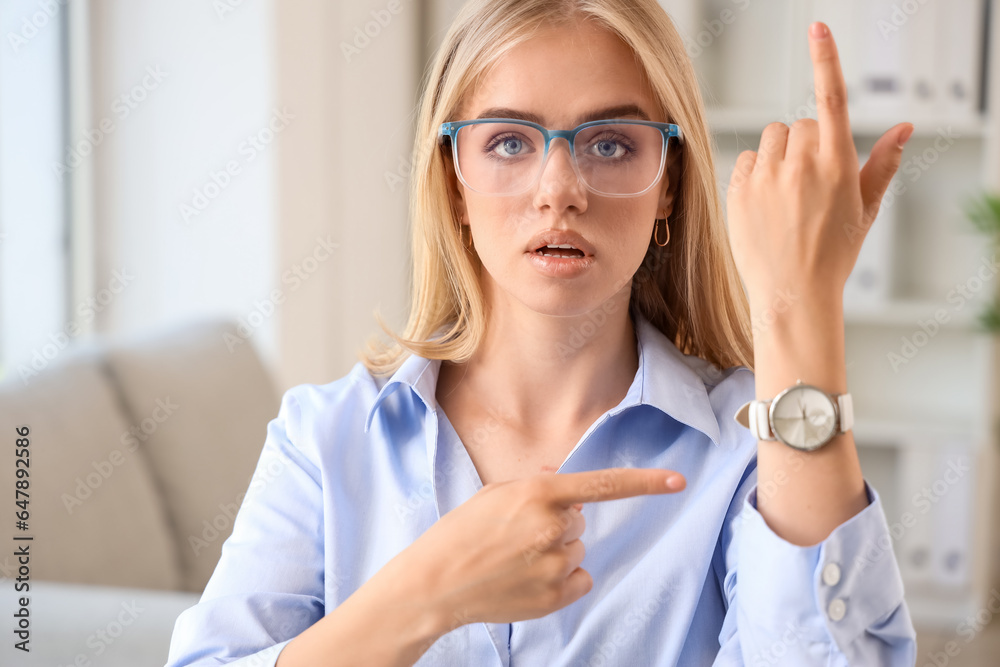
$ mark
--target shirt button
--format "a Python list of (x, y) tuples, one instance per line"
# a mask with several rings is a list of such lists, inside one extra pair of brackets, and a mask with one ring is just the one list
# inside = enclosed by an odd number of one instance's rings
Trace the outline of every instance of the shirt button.
[(822, 581), (829, 586), (834, 586), (839, 583), (841, 574), (839, 566), (835, 563), (831, 562), (825, 566), (822, 572)]
[(828, 608), (828, 614), (830, 619), (834, 621), (839, 621), (846, 615), (846, 605), (843, 599), (837, 598), (832, 600)]

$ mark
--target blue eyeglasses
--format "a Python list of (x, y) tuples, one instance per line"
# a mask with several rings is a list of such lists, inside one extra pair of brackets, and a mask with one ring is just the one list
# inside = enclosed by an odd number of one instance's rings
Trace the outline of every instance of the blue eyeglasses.
[(681, 145), (684, 140), (681, 128), (675, 124), (626, 119), (597, 120), (582, 124), (571, 130), (550, 130), (536, 123), (517, 119), (489, 118), (443, 123), (439, 129), (439, 141), (450, 140), (456, 171), (463, 184), (475, 192), (486, 195), (514, 195), (522, 193), (537, 183), (541, 175), (553, 138), (566, 138), (575, 175), (591, 191), (604, 196), (629, 197), (643, 194), (659, 181), (665, 165), (670, 137), (676, 137)]

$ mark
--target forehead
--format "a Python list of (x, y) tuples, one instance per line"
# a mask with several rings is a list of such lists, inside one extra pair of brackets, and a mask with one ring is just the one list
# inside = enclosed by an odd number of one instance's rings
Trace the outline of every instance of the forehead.
[(481, 80), (474, 92), (463, 104), (461, 119), (478, 118), (483, 110), (500, 107), (533, 114), (542, 125), (553, 129), (568, 129), (589, 119), (593, 110), (636, 105), (649, 120), (662, 121), (653, 94), (631, 49), (616, 35), (590, 21), (578, 21), (570, 25), (544, 27), (503, 55)]

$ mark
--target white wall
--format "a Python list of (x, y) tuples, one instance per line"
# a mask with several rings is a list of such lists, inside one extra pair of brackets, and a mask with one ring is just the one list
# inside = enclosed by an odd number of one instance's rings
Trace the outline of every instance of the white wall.
[[(247, 0), (221, 16), (212, 3), (199, 0), (94, 0), (91, 4), (92, 74), (91, 127), (100, 130), (102, 119), (111, 130), (93, 150), (95, 257), (93, 280), (95, 291), (108, 287), (114, 271), (123, 269), (134, 278), (95, 319), (97, 333), (123, 334), (165, 326), (213, 313), (246, 318), (257, 300), (267, 296), (275, 281), (275, 144), (253, 148), (246, 138), (267, 128), (274, 105), (272, 3), (267, 0)], [(215, 194), (211, 172), (223, 172), (231, 160), (239, 169), (203, 210), (185, 222), (180, 204), (195, 205), (195, 189)], [(277, 360), (276, 325), (272, 316), (250, 337), (271, 365)]]

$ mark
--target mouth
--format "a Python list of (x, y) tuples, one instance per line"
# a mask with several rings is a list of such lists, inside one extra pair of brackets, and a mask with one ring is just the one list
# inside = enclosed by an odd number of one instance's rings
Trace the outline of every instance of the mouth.
[(585, 253), (569, 244), (564, 244), (560, 245), (547, 245), (537, 248), (533, 253), (541, 256), (572, 259), (575, 258), (585, 258)]

